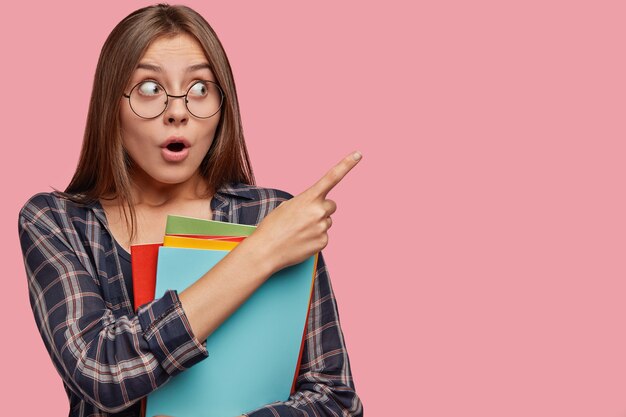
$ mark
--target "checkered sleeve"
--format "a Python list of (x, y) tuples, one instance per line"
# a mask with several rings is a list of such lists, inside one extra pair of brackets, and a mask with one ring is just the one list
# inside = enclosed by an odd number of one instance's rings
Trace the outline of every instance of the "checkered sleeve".
[(301, 363), (296, 383), (296, 392), (285, 402), (272, 403), (252, 412), (245, 414), (250, 417), (341, 416), (363, 416), (363, 407), (360, 399), (356, 393), (338, 313), (337, 305), (325, 263), (320, 252), (315, 278), (313, 297), (310, 307)]
[(39, 331), (56, 368), (69, 389), (89, 403), (106, 412), (117, 412), (128, 407), (164, 383), (172, 376), (186, 369), (208, 356), (206, 349), (193, 335), (176, 292), (170, 290), (163, 297), (141, 307), (136, 315), (114, 317), (103, 296), (100, 279), (95, 269), (88, 266), (89, 257), (73, 239), (69, 239), (66, 227), (59, 221), (58, 210), (45, 197), (35, 196), (20, 211), (18, 227), (28, 282), (30, 302)]

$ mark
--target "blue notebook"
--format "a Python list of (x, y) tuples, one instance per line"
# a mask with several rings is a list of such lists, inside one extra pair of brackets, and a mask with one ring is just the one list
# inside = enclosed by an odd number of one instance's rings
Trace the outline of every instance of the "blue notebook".
[[(316, 255), (299, 264), (283, 269), (268, 279), (241, 307), (208, 337), (206, 344), (209, 357), (173, 378), (147, 397), (146, 417), (162, 414), (178, 417), (235, 417), (273, 402), (288, 400), (297, 364), (307, 316), (316, 261)], [(229, 251), (208, 250), (168, 247), (161, 247), (159, 251), (156, 284), (156, 298), (161, 297), (167, 289), (183, 290), (192, 284), (225, 256)]]

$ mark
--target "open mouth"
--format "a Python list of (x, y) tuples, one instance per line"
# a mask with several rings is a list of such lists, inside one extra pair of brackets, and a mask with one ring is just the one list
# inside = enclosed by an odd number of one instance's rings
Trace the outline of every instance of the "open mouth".
[(185, 150), (185, 146), (183, 143), (177, 142), (173, 142), (175, 143), (170, 143), (165, 147), (169, 150), (173, 152), (181, 152), (184, 148)]

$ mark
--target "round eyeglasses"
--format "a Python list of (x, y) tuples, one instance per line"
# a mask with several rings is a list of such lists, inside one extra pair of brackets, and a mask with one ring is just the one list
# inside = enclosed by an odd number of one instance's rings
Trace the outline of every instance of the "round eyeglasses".
[(168, 105), (169, 99), (184, 98), (185, 105), (190, 114), (198, 118), (205, 119), (214, 116), (220, 109), (224, 100), (224, 95), (218, 84), (212, 81), (206, 80), (200, 80), (196, 81), (192, 84), (184, 95), (171, 95), (167, 93), (164, 87), (154, 80), (144, 80), (135, 85), (131, 90), (129, 94), (122, 94), (125, 98), (129, 99), (129, 104), (133, 112), (138, 116), (145, 119), (152, 119), (157, 117), (164, 113)]

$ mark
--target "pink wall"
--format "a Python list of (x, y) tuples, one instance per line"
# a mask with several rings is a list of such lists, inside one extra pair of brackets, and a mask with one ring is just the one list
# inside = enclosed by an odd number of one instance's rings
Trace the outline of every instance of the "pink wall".
[[(365, 159), (329, 196), (339, 203), (326, 255), (337, 298), (356, 383), (369, 416), (624, 416), (626, 412), (626, 261), (625, 127), (626, 79), (624, 2), (545, 1), (311, 2), (217, 2), (187, 1), (207, 18), (223, 41), (235, 73), (248, 145), (259, 184), (299, 193), (351, 150), (361, 149)], [(129, 12), (148, 3), (133, 1), (101, 3), (60, 1), (49, 3), (14, 2), (2, 8), (3, 149), (6, 160), (1, 165), (6, 197), (0, 218), (5, 242), (4, 335), (5, 415), (67, 415), (66, 396), (38, 335), (28, 303), (26, 281), (16, 234), (17, 211), (32, 193), (66, 186), (77, 161), (93, 74), (100, 48), (111, 28)]]

